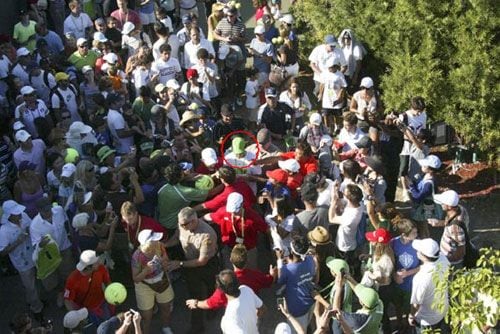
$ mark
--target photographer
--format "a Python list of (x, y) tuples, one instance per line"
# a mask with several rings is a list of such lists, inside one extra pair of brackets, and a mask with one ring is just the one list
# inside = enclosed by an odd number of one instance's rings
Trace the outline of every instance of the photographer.
[(104, 322), (98, 327), (97, 332), (99, 334), (122, 334), (131, 333), (131, 325), (133, 325), (134, 330), (133, 334), (142, 334), (141, 323), (142, 318), (139, 312), (132, 309), (128, 310), (130, 311), (120, 313), (112, 317), (108, 320)]

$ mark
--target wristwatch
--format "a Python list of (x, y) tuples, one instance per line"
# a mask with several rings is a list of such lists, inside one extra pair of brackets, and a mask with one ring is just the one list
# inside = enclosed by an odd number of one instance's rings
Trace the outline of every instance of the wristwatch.
[(183, 268), (184, 264), (183, 260), (182, 262), (181, 260), (179, 263), (180, 268)]

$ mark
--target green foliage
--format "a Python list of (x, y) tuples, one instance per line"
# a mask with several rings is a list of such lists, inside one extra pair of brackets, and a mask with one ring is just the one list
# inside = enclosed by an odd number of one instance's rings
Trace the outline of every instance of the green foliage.
[(410, 97), (420, 95), (426, 99), (429, 117), (435, 121), (443, 120), (455, 128), (463, 143), (485, 150), (496, 147), (500, 144), (499, 111), (500, 82), (497, 67), (499, 60), (498, 26), (500, 22), (496, 0), (454, 0), (448, 1), (402, 0), (369, 1), (351, 0), (300, 0), (294, 5), (293, 10), (303, 34), (301, 57), (303, 65), (308, 64), (307, 58), (313, 47), (321, 43), (327, 33), (337, 35), (345, 28), (351, 28), (368, 51), (368, 58), (364, 63), (366, 71), (378, 82), (383, 94), (382, 98), (387, 111), (403, 111), (407, 109)]
[[(437, 293), (442, 293), (448, 288), (450, 303), (446, 320), (452, 329), (452, 333), (463, 333), (474, 328), (482, 328), (487, 325), (496, 324), (499, 318), (500, 312), (498, 302), (500, 299), (500, 278), (496, 270), (500, 264), (500, 250), (489, 249), (481, 249), (481, 257), (478, 262), (478, 268), (468, 270), (466, 269), (461, 269), (449, 274), (454, 278), (448, 282), (435, 280), (436, 288)], [(444, 306), (443, 303), (439, 302), (434, 306), (441, 310)], [(496, 303), (496, 307), (491, 306)]]

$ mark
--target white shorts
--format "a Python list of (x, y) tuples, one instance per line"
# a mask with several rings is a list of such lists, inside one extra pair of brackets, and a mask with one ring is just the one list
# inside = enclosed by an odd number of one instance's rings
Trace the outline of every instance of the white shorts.
[(296, 63), (291, 65), (285, 66), (285, 70), (287, 71), (287, 77), (294, 77), (298, 76), (299, 72), (299, 66), (298, 62)]
[(139, 13), (139, 14), (142, 26), (143, 25), (148, 25), (153, 24), (156, 22), (156, 18), (154, 12), (147, 14), (140, 12)]

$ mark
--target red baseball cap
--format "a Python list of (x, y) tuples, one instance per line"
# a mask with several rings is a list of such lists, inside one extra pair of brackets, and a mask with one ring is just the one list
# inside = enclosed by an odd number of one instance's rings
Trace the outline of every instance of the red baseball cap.
[(187, 79), (191, 79), (193, 77), (198, 77), (198, 73), (196, 69), (192, 68), (191, 68), (187, 70), (186, 75)]
[(266, 176), (275, 180), (279, 183), (286, 185), (288, 178), (288, 173), (285, 171), (281, 169), (274, 169), (276, 170), (268, 171), (266, 172)]
[(387, 244), (391, 240), (391, 236), (388, 230), (382, 228), (378, 228), (377, 230), (370, 232), (365, 233), (365, 236), (367, 240), (371, 242), (375, 242)]

